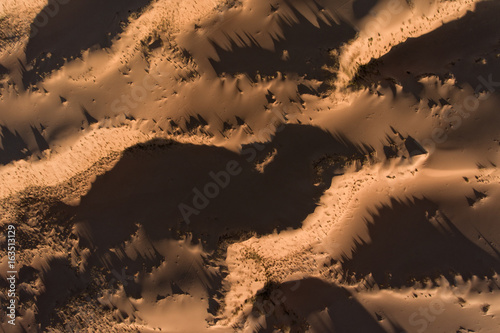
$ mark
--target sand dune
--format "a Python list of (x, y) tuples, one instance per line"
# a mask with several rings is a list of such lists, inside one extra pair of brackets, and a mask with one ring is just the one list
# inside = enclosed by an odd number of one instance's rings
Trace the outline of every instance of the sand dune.
[(58, 0), (38, 1), (8, 0), (0, 5), (0, 204), (2, 230), (0, 267), (1, 329), (6, 332), (486, 332), (498, 332), (500, 308), (499, 156), (500, 54), (497, 1), (342, 0), (202, 0), (108, 1)]

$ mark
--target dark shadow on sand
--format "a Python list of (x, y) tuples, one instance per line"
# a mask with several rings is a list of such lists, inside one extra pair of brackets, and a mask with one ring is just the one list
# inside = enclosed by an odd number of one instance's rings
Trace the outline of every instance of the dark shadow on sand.
[[(348, 142), (340, 136), (335, 137), (315, 127), (310, 126), (288, 125), (269, 143), (256, 146), (250, 145), (243, 148), (243, 154), (238, 154), (219, 147), (175, 143), (164, 140), (157, 140), (130, 148), (111, 171), (98, 178), (87, 195), (82, 198), (81, 203), (76, 209), (76, 221), (82, 221), (84, 239), (88, 240), (90, 246), (106, 249), (125, 241), (136, 229), (137, 222), (143, 225), (149, 238), (153, 240), (177, 238), (179, 233), (192, 232), (194, 240), (200, 240), (206, 249), (213, 250), (222, 235), (235, 232), (254, 231), (260, 234), (270, 233), (275, 229), (298, 228), (305, 217), (315, 209), (317, 201), (323, 192), (330, 184), (334, 169), (340, 169), (349, 160), (364, 160), (366, 147), (360, 147)], [(196, 189), (203, 193), (206, 185), (215, 182), (209, 172), (217, 174), (227, 169), (228, 162), (237, 164), (241, 170), (239, 174), (230, 177), (230, 182), (225, 188), (219, 187), (218, 195), (208, 201), (206, 207), (201, 209), (194, 204)], [(189, 223), (184, 217), (179, 207), (181, 203), (196, 209), (198, 213), (189, 214)], [(261, 174), (255, 165), (262, 162), (274, 152), (274, 157)], [(314, 166), (322, 168), (316, 171)], [(331, 156), (324, 161), (324, 156)]]
[[(148, 4), (151, 0), (113, 0), (109, 1), (91, 0), (75, 0), (61, 1), (51, 0), (36, 17), (31, 25), (31, 36), (26, 49), (26, 58), (28, 63), (34, 61), (34, 69), (23, 74), (23, 83), (25, 87), (38, 82), (45, 73), (49, 73), (64, 64), (65, 59), (71, 59), (80, 56), (81, 52), (95, 46), (102, 48), (109, 47), (113, 38), (122, 31), (122, 24), (126, 24), (131, 13), (138, 11)], [(50, 53), (50, 57), (46, 56)]]
[[(281, 18), (279, 22), (285, 37), (275, 42), (275, 50), (271, 51), (262, 48), (254, 42), (246, 47), (238, 47), (235, 41), (231, 41), (231, 50), (226, 51), (213, 42), (213, 44), (221, 61), (210, 60), (213, 67), (218, 75), (227, 74), (245, 73), (253, 78), (258, 74), (266, 76), (274, 76), (277, 72), (286, 73), (295, 73), (301, 75), (306, 75), (310, 79), (323, 79), (333, 74), (320, 68), (324, 65), (334, 65), (335, 60), (328, 52), (335, 49), (355, 36), (356, 32), (352, 26), (342, 21), (338, 24), (332, 21), (329, 26), (323, 20), (318, 20), (320, 28), (316, 27), (292, 7), (291, 8), (299, 22), (290, 25)], [(289, 55), (288, 60), (282, 60), (282, 54), (285, 49)], [(252, 36), (247, 36), (252, 40)]]
[(440, 27), (424, 35), (414, 38), (409, 38), (403, 43), (392, 48), (388, 53), (358, 71), (357, 83), (368, 86), (374, 83), (379, 83), (383, 86), (394, 86), (393, 78), (402, 84), (405, 92), (413, 94), (418, 100), (423, 87), (418, 81), (422, 76), (435, 75), (443, 79), (454, 76), (459, 86), (468, 84), (479, 91), (488, 91), (492, 87), (486, 87), (481, 77), (488, 82), (490, 76), (494, 82), (500, 82), (500, 44), (500, 21), (497, 16), (500, 11), (500, 1), (486, 1), (477, 4), (474, 12), (469, 12), (462, 18), (446, 23)]
[(19, 160), (27, 157), (31, 155), (31, 154), (26, 143), (21, 136), (17, 131), (14, 133), (7, 128), (6, 126), (0, 125), (1, 132), (0, 136), (0, 140), (3, 148), (0, 148), (0, 164), (4, 165), (9, 163), (13, 161)]
[[(344, 288), (317, 278), (308, 278), (300, 280), (291, 281), (280, 284), (269, 284), (258, 292), (253, 307), (252, 315), (255, 317), (266, 316), (266, 327), (257, 327), (256, 332), (274, 332), (285, 327), (290, 327), (292, 332), (304, 332), (309, 328), (316, 332), (326, 333), (330, 332), (347, 333), (356, 333), (360, 332), (381, 333), (387, 332), (376, 321), (375, 314), (371, 314)], [(322, 317), (318, 317), (314, 320), (310, 320), (310, 314), (323, 312)]]
[(374, 222), (367, 222), (370, 242), (355, 241), (352, 259), (344, 258), (343, 267), (347, 272), (347, 276), (355, 276), (359, 279), (371, 273), (376, 283), (382, 286), (396, 288), (411, 286), (417, 281), (422, 282), (428, 278), (433, 279), (442, 275), (453, 284), (456, 275), (460, 275), (465, 280), (470, 280), (474, 274), (481, 278), (487, 277), (491, 278), (496, 272), (500, 272), (500, 261), (472, 242), (462, 234), (458, 228), (438, 208), (436, 204), (427, 199), (410, 198), (408, 202), (402, 202), (392, 199), (391, 204), (379, 207), (377, 212), (370, 214)]

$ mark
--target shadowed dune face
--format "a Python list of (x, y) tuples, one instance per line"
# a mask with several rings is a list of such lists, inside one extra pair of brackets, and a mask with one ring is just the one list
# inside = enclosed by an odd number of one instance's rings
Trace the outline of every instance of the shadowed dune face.
[[(38, 14), (31, 26), (31, 37), (26, 48), (26, 58), (28, 63), (35, 60), (34, 69), (23, 74), (23, 82), (25, 86), (38, 82), (43, 74), (58, 68), (64, 63), (64, 59), (77, 58), (83, 51), (96, 45), (102, 49), (110, 46), (113, 38), (122, 31), (123, 26), (132, 12), (136, 12), (150, 3), (150, 0), (126, 0), (120, 1), (114, 0), (110, 1), (88, 0), (72, 0), (62, 1), (50, 0), (46, 7)], [(50, 57), (46, 56), (50, 52)]]
[(6, 126), (0, 125), (1, 133), (0, 140), (4, 149), (0, 149), (0, 164), (7, 164), (12, 161), (21, 159), (31, 155), (26, 144), (22, 138), (18, 133), (12, 133)]
[(244, 47), (238, 47), (234, 40), (231, 40), (230, 50), (226, 50), (213, 43), (220, 59), (217, 61), (211, 60), (211, 64), (218, 75), (225, 73), (232, 74), (245, 73), (252, 77), (258, 74), (266, 76), (274, 76), (277, 72), (286, 73), (294, 73), (312, 79), (318, 79), (323, 80), (333, 75), (322, 67), (326, 65), (332, 67), (335, 63), (335, 59), (329, 52), (337, 48), (355, 36), (356, 31), (348, 24), (344, 22), (337, 23), (331, 19), (328, 24), (318, 19), (319, 28), (315, 26), (292, 7), (292, 11), (298, 22), (292, 22), (288, 19), (279, 17), (278, 22), (284, 37), (274, 42), (274, 51), (264, 49), (255, 42), (253, 36), (249, 36), (251, 44)]
[(370, 217), (374, 221), (368, 223), (369, 241), (355, 242), (352, 258), (344, 258), (343, 266), (349, 274), (353, 274), (359, 278), (372, 273), (376, 283), (396, 288), (413, 285), (417, 281), (423, 281), (429, 278), (437, 278), (442, 275), (448, 279), (450, 283), (454, 283), (454, 276), (459, 275), (466, 280), (470, 279), (473, 275), (491, 278), (495, 273), (500, 271), (500, 261), (477, 246), (464, 236), (446, 216), (438, 208), (434, 203), (426, 199), (419, 199), (413, 198), (410, 203), (403, 203), (392, 199), (390, 206), (382, 206)]
[(379, 1), (380, 0), (355, 0), (352, 5), (355, 18), (359, 19), (364, 17), (369, 14), (372, 9), (376, 6)]
[(8, 69), (4, 67), (4, 66), (0, 64), (0, 78), (4, 75), (8, 73)]
[(252, 78), (257, 76), (275, 76), (277, 72), (300, 76), (309, 79), (332, 80), (337, 60), (332, 52), (355, 37), (356, 31), (351, 23), (346, 23), (339, 13), (341, 7), (345, 6), (350, 7), (350, 3), (338, 1), (255, 1), (251, 0), (222, 16), (216, 22), (217, 29), (197, 26), (192, 30), (180, 35), (177, 39), (179, 46), (190, 54), (203, 72), (219, 75), (227, 74), (232, 75), (243, 73)]
[(72, 268), (70, 261), (65, 258), (54, 258), (47, 263), (48, 269), (40, 274), (46, 291), (36, 298), (36, 303), (39, 310), (37, 314), (37, 319), (43, 329), (50, 324), (54, 309), (65, 303), (70, 296), (74, 293), (85, 289), (85, 286), (88, 282), (88, 276), (78, 276)]
[[(21, 136), (17, 133), (12, 133), (8, 127), (0, 125), (0, 142), (4, 148), (2, 150), (0, 147), (0, 164), (5, 165), (13, 161), (20, 160), (29, 156), (31, 156), (32, 152), (28, 147), (28, 146)], [(36, 143), (38, 152), (41, 152), (49, 148), (48, 143), (41, 133), (39, 129), (35, 126), (31, 126), (32, 135), (33, 135)], [(41, 129), (43, 130), (43, 126), (40, 124)]]
[[(268, 144), (244, 146), (240, 155), (221, 148), (171, 143), (167, 141), (159, 141), (130, 149), (111, 171), (98, 178), (76, 209), (76, 220), (84, 222), (82, 231), (92, 245), (105, 248), (125, 240), (134, 232), (137, 223), (141, 223), (152, 240), (175, 237), (176, 232), (192, 231), (194, 239), (201, 239), (204, 245), (211, 249), (217, 244), (219, 237), (226, 233), (246, 231), (245, 226), (252, 226), (252, 230), (258, 233), (269, 233), (274, 229), (297, 228), (305, 217), (314, 210), (318, 198), (329, 185), (335, 169), (340, 171), (348, 160), (364, 160), (364, 155), (361, 149), (350, 143), (343, 143), (328, 133), (314, 127), (295, 125), (288, 125)], [(226, 178), (220, 175), (227, 172), (229, 163), (240, 172), (228, 178), (226, 186), (215, 186), (216, 178), (224, 185)], [(314, 162), (325, 156), (331, 156), (330, 165), (317, 164), (325, 171), (314, 170)], [(178, 177), (187, 172), (191, 177)], [(179, 208), (183, 203), (185, 213)]]
[[(462, 18), (447, 23), (433, 31), (416, 38), (410, 38), (403, 43), (394, 47), (385, 55), (372, 62), (368, 67), (369, 74), (360, 81), (368, 85), (379, 83), (383, 85), (392, 84), (385, 79), (392, 78), (402, 83), (404, 91), (412, 93), (419, 99), (424, 86), (417, 81), (422, 77), (431, 73), (442, 78), (455, 77), (459, 86), (468, 84), (479, 91), (491, 91), (492, 86), (485, 86), (484, 81), (488, 82), (491, 76), (494, 80), (500, 76), (500, 59), (498, 55), (500, 51), (500, 23), (496, 16), (500, 10), (500, 3), (496, 1), (485, 1), (477, 4), (474, 12), (469, 12)], [(485, 80), (478, 80), (481, 76)], [(498, 89), (497, 84), (492, 87)]]
[[(308, 278), (300, 280), (291, 281), (280, 284), (270, 284), (261, 290), (257, 294), (252, 313), (254, 317), (265, 316), (265, 327), (256, 327), (255, 332), (274, 332), (285, 327), (290, 327), (292, 332), (303, 332), (309, 328), (314, 332), (340, 332), (344, 333), (367, 332), (379, 333), (386, 332), (377, 322), (373, 315), (368, 312), (364, 307), (353, 298), (351, 293), (344, 288), (317, 278)], [(322, 315), (312, 319), (310, 314), (322, 312)], [(306, 325), (305, 318), (309, 319)], [(282, 320), (288, 318), (287, 322)]]

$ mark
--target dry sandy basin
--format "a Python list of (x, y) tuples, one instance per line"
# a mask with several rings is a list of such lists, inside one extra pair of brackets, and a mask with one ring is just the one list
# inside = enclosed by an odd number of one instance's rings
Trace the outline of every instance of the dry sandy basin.
[(0, 332), (37, 332), (312, 332), (395, 333), (500, 332), (500, 91), (500, 0), (1, 0), (0, 13)]

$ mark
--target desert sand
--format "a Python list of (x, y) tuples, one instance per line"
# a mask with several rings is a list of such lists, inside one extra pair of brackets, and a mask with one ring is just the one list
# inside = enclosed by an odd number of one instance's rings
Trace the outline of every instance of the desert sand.
[(386, 332), (391, 333), (500, 332), (500, 86), (500, 1), (490, 0), (3, 0), (0, 5), (0, 326), (1, 332), (188, 332)]

